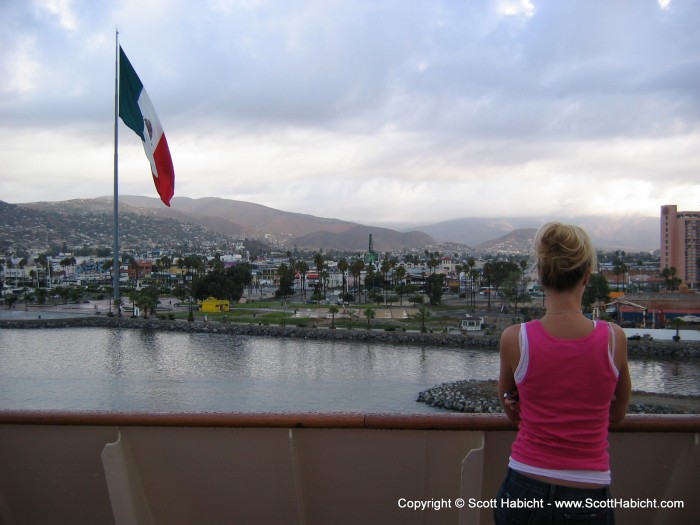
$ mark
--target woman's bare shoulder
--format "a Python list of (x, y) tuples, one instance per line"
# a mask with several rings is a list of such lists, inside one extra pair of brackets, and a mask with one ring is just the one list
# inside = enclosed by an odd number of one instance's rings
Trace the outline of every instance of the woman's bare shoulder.
[(505, 329), (502, 333), (500, 341), (502, 346), (509, 346), (515, 345), (517, 346), (521, 324), (514, 324)]

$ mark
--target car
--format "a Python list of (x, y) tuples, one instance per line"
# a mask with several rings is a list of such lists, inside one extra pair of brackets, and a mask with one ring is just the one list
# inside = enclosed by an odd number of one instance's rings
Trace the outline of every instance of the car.
[(686, 323), (692, 324), (693, 323), (700, 323), (700, 316), (692, 315), (685, 315), (679, 318), (681, 320)]

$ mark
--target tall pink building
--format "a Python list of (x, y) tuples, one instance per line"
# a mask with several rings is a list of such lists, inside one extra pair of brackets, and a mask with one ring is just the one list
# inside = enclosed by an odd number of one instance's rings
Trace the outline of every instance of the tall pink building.
[(661, 252), (660, 265), (661, 269), (674, 267), (677, 271), (676, 276), (691, 288), (697, 289), (700, 281), (700, 211), (678, 211), (676, 205), (665, 205), (661, 207), (660, 224), (660, 241)]

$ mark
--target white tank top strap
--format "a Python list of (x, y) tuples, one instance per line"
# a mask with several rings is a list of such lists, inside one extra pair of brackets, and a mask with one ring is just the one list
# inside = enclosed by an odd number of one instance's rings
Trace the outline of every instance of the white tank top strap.
[(615, 375), (619, 377), (619, 371), (615, 364), (616, 342), (616, 338), (614, 329), (613, 324), (608, 322), (607, 324), (610, 334), (608, 349), (608, 355), (611, 368)]
[(519, 362), (514, 373), (514, 379), (517, 384), (521, 383), (524, 379), (527, 372), (529, 360), (529, 346), (526, 327), (526, 323), (521, 323), (519, 333), (519, 337), (520, 357)]

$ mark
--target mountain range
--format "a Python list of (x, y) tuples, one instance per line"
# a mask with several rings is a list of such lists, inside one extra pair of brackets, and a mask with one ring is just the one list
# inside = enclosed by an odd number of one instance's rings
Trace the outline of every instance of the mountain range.
[[(298, 213), (287, 212), (248, 202), (217, 198), (174, 198), (169, 209), (156, 198), (120, 195), (120, 241), (122, 245), (159, 246), (188, 243), (195, 246), (231, 242), (236, 239), (255, 240), (285, 250), (300, 249), (365, 252), (368, 248), (371, 234), (375, 251), (380, 252), (408, 249), (421, 250), (448, 244), (450, 252), (469, 248), (486, 251), (527, 252), (538, 227), (555, 218), (465, 218), (428, 224), (405, 231)], [(45, 244), (44, 251), (51, 245), (82, 246), (86, 244), (110, 246), (113, 202), (111, 197), (17, 204), (0, 203), (0, 250), (17, 249), (17, 243)], [(659, 219), (652, 217), (593, 217), (589, 216), (565, 219), (588, 230), (597, 248), (606, 250), (651, 251), (659, 248)], [(25, 248), (41, 249), (38, 245)]]

